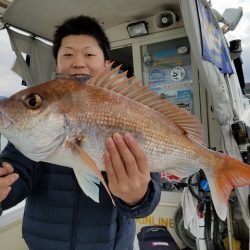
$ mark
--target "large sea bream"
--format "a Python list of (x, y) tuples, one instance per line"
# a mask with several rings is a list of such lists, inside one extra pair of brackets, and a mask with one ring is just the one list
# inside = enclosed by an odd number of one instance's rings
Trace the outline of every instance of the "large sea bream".
[(123, 134), (128, 131), (136, 138), (147, 156), (151, 172), (166, 172), (183, 178), (192, 174), (200, 169), (204, 171), (209, 182), (213, 201), (217, 212), (221, 219), (226, 219), (228, 199), (233, 188), (250, 184), (250, 167), (243, 163), (229, 156), (206, 149), (202, 144), (202, 127), (198, 119), (187, 111), (176, 106), (165, 100), (160, 99), (155, 93), (140, 85), (135, 78), (126, 79), (123, 74), (117, 74), (118, 68), (112, 71), (105, 71), (83, 83), (77, 80), (67, 79), (56, 79), (21, 91), (7, 99), (0, 102), (0, 132), (21, 152), (32, 160), (48, 162), (72, 168), (83, 191), (95, 201), (99, 202), (99, 186), (100, 180), (109, 192), (100, 171), (105, 170), (103, 160), (106, 139), (116, 132)]

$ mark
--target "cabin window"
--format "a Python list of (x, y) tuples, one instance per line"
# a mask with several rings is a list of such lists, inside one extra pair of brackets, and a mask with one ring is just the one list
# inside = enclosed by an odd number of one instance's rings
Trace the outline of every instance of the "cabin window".
[(121, 71), (122, 72), (127, 70), (128, 71), (127, 75), (128, 77), (132, 77), (134, 74), (133, 59), (132, 50), (132, 46), (127, 46), (120, 48), (111, 50), (110, 55), (110, 60), (113, 61), (114, 61), (113, 67), (115, 67), (122, 64)]

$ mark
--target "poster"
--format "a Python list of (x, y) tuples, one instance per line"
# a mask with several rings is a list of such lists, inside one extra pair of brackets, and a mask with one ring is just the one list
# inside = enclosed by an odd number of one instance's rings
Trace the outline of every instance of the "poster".
[(192, 99), (192, 82), (190, 79), (189, 81), (177, 82), (168, 83), (164, 82), (157, 82), (151, 83), (149, 84), (149, 88), (154, 91), (163, 99), (167, 99), (174, 104), (180, 106), (178, 107), (184, 108), (191, 112), (192, 112), (192, 104), (193, 106)]

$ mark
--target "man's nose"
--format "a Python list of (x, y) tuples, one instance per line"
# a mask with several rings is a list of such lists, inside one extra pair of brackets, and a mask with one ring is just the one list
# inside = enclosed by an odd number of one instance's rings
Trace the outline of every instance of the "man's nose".
[(81, 68), (86, 66), (85, 63), (84, 57), (81, 53), (77, 53), (79, 54), (76, 54), (73, 61), (72, 66), (76, 68)]

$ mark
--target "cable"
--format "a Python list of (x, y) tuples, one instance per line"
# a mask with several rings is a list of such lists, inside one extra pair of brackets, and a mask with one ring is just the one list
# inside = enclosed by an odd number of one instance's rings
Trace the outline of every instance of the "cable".
[[(188, 187), (191, 193), (198, 201), (199, 206), (201, 210), (200, 213), (204, 208), (205, 207), (206, 208), (205, 213), (205, 238), (206, 242), (207, 250), (225, 250), (225, 249), (219, 229), (220, 222), (221, 222), (215, 210), (211, 196), (211, 195), (207, 196), (207, 189), (206, 191), (202, 188), (201, 187), (202, 195), (202, 196), (198, 194), (195, 192), (193, 183), (192, 183), (194, 175), (193, 175), (189, 177), (188, 182)], [(198, 176), (198, 183), (202, 182), (201, 181), (206, 179), (206, 178), (205, 174), (201, 171), (199, 171)], [(230, 198), (229, 202), (232, 202), (232, 199)], [(213, 230), (213, 235), (211, 231), (211, 230)]]
[[(211, 202), (211, 197), (204, 197), (204, 196), (202, 197), (197, 194), (194, 190), (194, 185), (192, 183), (193, 178), (195, 175), (196, 174), (192, 175), (188, 178), (188, 187), (191, 193), (198, 201), (203, 203), (204, 202)], [(201, 174), (200, 170), (199, 173), (200, 174)], [(198, 184), (196, 185), (197, 187), (198, 185)], [(197, 182), (199, 183), (199, 181)]]
[(213, 244), (213, 240), (211, 238), (211, 227), (212, 229), (211, 225), (212, 223), (211, 216), (212, 218), (211, 209), (211, 202), (206, 202), (205, 220), (205, 238), (207, 249), (208, 250), (213, 250), (215, 249)]

